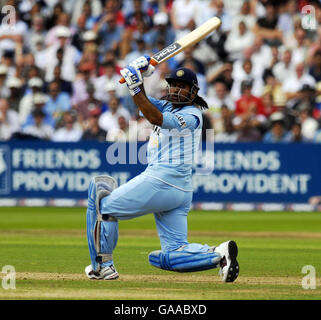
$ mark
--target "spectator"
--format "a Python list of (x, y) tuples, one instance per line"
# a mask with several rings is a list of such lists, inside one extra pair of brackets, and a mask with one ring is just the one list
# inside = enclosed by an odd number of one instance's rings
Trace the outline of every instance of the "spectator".
[(266, 45), (263, 41), (263, 38), (259, 36), (256, 36), (254, 40), (253, 44), (249, 49), (251, 52), (251, 61), (253, 65), (252, 68), (252, 73), (254, 77), (258, 77), (260, 78), (263, 76), (264, 70), (271, 67), (272, 63), (272, 48), (274, 47)]
[(31, 78), (36, 77), (43, 79), (44, 79), (45, 71), (38, 67), (38, 60), (44, 59), (44, 58), (43, 54), (46, 52), (40, 52), (35, 55), (28, 53), (18, 58), (17, 56), (18, 61), (16, 63), (17, 68), (16, 70), (16, 74), (21, 76), (21, 78), (25, 80), (25, 82), (29, 81)]
[(90, 108), (89, 113), (87, 125), (87, 129), (84, 132), (81, 139), (84, 140), (92, 140), (99, 141), (101, 142), (106, 141), (107, 132), (99, 127), (98, 120), (101, 113), (101, 109), (98, 107), (92, 109), (91, 110)]
[(5, 98), (0, 98), (0, 141), (5, 141), (10, 139), (14, 133), (18, 132), (20, 129), (19, 119), (18, 115), (16, 111), (10, 109), (8, 102)]
[(233, 122), (234, 116), (232, 111), (228, 109), (227, 105), (223, 105), (220, 110), (220, 115), (219, 117), (214, 119), (213, 127), (214, 129), (214, 138), (215, 142), (220, 142), (224, 143), (229, 142), (235, 142), (237, 139), (237, 133), (235, 130)]
[(299, 110), (299, 119), (301, 126), (302, 137), (308, 141), (312, 141), (318, 129), (319, 125), (317, 121), (311, 115), (311, 111), (306, 106), (302, 106)]
[(82, 52), (86, 51), (87, 48), (96, 48), (97, 46), (98, 36), (96, 32), (92, 30), (88, 30), (82, 34)]
[(75, 47), (76, 47), (78, 51), (83, 52), (84, 44), (84, 40), (85, 42), (84, 36), (88, 31), (95, 34), (96, 36), (96, 32), (92, 30), (87, 30), (86, 27), (86, 16), (83, 14), (78, 18), (76, 27), (75, 28), (75, 33), (72, 35), (71, 40), (71, 44)]
[(271, 3), (272, 2), (267, 2), (265, 6), (265, 16), (257, 19), (256, 24), (253, 29), (254, 33), (259, 36), (263, 38), (265, 43), (271, 46), (273, 45), (280, 46), (283, 42), (283, 33), (278, 28), (278, 21), (277, 6)]
[(237, 101), (236, 106), (236, 116), (233, 120), (234, 129), (238, 132), (237, 141), (242, 142), (253, 142), (261, 140), (263, 131), (265, 130), (266, 118), (262, 109), (263, 104), (261, 99), (251, 96), (251, 84), (244, 82), (242, 84), (242, 88), (243, 94), (241, 99)]
[(143, 142), (144, 141), (148, 141), (148, 140), (151, 135), (153, 130), (153, 126), (146, 118), (139, 115), (139, 111), (137, 108), (134, 121), (129, 121), (128, 137), (128, 141), (132, 142), (135, 141), (139, 141)]
[(283, 34), (285, 39), (294, 32), (294, 21), (297, 16), (299, 16), (298, 9), (298, 2), (295, 0), (288, 0), (290, 1), (281, 2), (280, 5), (280, 9), (279, 11), (280, 13), (278, 21), (278, 28)]
[[(85, 8), (85, 12), (89, 12), (90, 17), (99, 17), (102, 12), (102, 2), (98, 0), (89, 0), (91, 1), (85, 0), (76, 0), (74, 4), (72, 10), (72, 15), (71, 22), (72, 24), (76, 24), (78, 20), (78, 19), (84, 12)], [(89, 24), (85, 27), (89, 29), (92, 26), (88, 23), (92, 21), (89, 20), (87, 23)]]
[[(53, 72), (54, 68), (57, 64), (61, 65), (61, 78), (67, 81), (72, 81), (75, 79), (76, 69), (76, 64), (79, 63), (81, 57), (79, 52), (75, 47), (68, 43), (71, 35), (70, 29), (65, 26), (58, 26), (55, 33), (59, 41), (60, 42), (49, 47), (46, 51), (45, 58), (42, 65), (39, 65), (39, 67), (44, 69), (46, 73), (45, 79), (49, 82), (53, 80)], [(57, 53), (63, 53), (59, 60)]]
[(21, 124), (25, 123), (26, 120), (28, 116), (31, 112), (33, 107), (33, 99), (35, 94), (43, 91), (43, 86), (44, 84), (41, 78), (37, 77), (34, 77), (30, 78), (27, 84), (27, 91), (26, 93), (21, 100), (19, 106), (19, 116), (20, 122)]
[(290, 140), (290, 136), (289, 132), (287, 132), (285, 125), (285, 119), (284, 115), (280, 112), (274, 112), (270, 117), (270, 128), (265, 134), (263, 138), (263, 142), (270, 143), (284, 142), (288, 142)]
[(93, 1), (85, 0), (82, 7), (81, 14), (85, 16), (86, 18), (85, 24), (85, 28), (88, 30), (92, 29), (96, 22), (102, 10), (102, 8), (100, 8), (99, 12), (95, 13), (93, 10)]
[(119, 25), (124, 25), (125, 21), (124, 12), (123, 14), (122, 7), (123, 3), (121, 3), (117, 0), (106, 0), (105, 3), (103, 10), (103, 14), (112, 13), (116, 18), (116, 23)]
[(45, 21), (43, 17), (39, 14), (37, 14), (32, 16), (32, 24), (29, 32), (29, 36), (25, 39), (26, 41), (26, 45), (33, 54), (35, 54), (39, 51), (38, 48), (39, 43), (44, 44), (47, 32), (45, 28)]
[(175, 40), (176, 36), (174, 31), (172, 27), (169, 23), (169, 18), (167, 13), (165, 12), (159, 12), (155, 14), (153, 18), (154, 28), (151, 28), (149, 32), (147, 34), (147, 42), (150, 48), (154, 48), (157, 46), (157, 42), (160, 38), (164, 40), (164, 47), (165, 47), (176, 41)]
[(235, 103), (233, 99), (231, 97), (229, 93), (226, 85), (225, 82), (221, 81), (216, 81), (213, 86), (214, 87), (214, 91), (212, 95), (208, 95), (208, 103), (209, 107), (208, 111), (211, 115), (211, 118), (215, 117), (220, 111), (220, 110), (223, 105), (227, 107), (230, 111), (234, 112), (235, 108)]
[(33, 124), (30, 124), (24, 127), (22, 131), (25, 135), (26, 134), (36, 137), (40, 139), (51, 140), (54, 131), (53, 127), (45, 123), (44, 122), (44, 121), (46, 114), (40, 109), (37, 108), (32, 111)]
[(253, 45), (254, 40), (254, 36), (252, 32), (248, 29), (245, 22), (240, 20), (239, 24), (238, 29), (229, 33), (229, 34), (225, 43), (225, 50), (227, 51), (229, 58), (233, 60), (238, 59), (242, 59), (243, 57), (243, 50)]
[(265, 89), (261, 98), (264, 106), (264, 110), (265, 110), (267, 116), (270, 116), (273, 112), (277, 111), (277, 109), (274, 103), (273, 98), (272, 90), (269, 88), (265, 88)]
[(149, 38), (148, 32), (151, 28), (146, 25), (145, 21), (141, 19), (137, 21), (137, 26), (135, 31), (133, 32), (132, 33), (132, 39), (135, 41), (132, 41), (132, 48), (134, 51), (137, 50), (137, 44), (135, 40), (139, 38), (143, 39), (144, 42), (147, 49), (149, 49), (151, 48), (148, 42)]
[(258, 76), (253, 73), (253, 65), (251, 59), (247, 59), (243, 61), (241, 69), (234, 65), (233, 68), (233, 73), (234, 79), (233, 86), (231, 90), (231, 95), (235, 100), (239, 99), (242, 94), (242, 90), (241, 85), (243, 81), (250, 81), (252, 84), (252, 89), (253, 95), (258, 96), (258, 97), (262, 95), (264, 86), (263, 80), (261, 76)]
[(54, 46), (54, 47), (59, 46), (59, 45), (61, 41), (59, 40), (60, 34), (67, 34), (68, 36), (68, 41), (72, 34), (72, 32), (70, 24), (70, 18), (69, 14), (63, 11), (58, 15), (56, 24), (51, 28), (48, 30), (45, 41), (45, 44), (47, 48)]
[(306, 31), (301, 27), (297, 27), (295, 30), (294, 35), (294, 39), (292, 43), (289, 41), (284, 43), (292, 50), (292, 61), (294, 65), (296, 65), (300, 63), (304, 63), (306, 61), (308, 54), (308, 48), (310, 43), (307, 39), (306, 35), (307, 35)]
[(97, 72), (99, 64), (98, 49), (97, 45), (93, 44), (85, 46), (82, 55), (81, 60), (79, 64), (87, 64), (90, 70), (91, 74), (95, 77), (97, 76)]
[(105, 86), (105, 90), (107, 94), (107, 100), (105, 101), (108, 101), (114, 97), (118, 97), (117, 89), (117, 85), (112, 81), (108, 81)]
[(114, 63), (115, 62), (104, 62), (102, 65), (104, 70), (103, 74), (93, 80), (93, 83), (95, 87), (95, 98), (101, 101), (106, 102), (108, 98), (108, 96), (105, 89), (107, 84), (108, 83), (112, 83), (119, 86), (117, 86), (117, 92), (120, 97), (121, 97), (127, 94), (127, 88), (123, 88), (126, 86), (122, 86), (118, 85), (119, 81), (121, 77), (116, 71), (116, 67)]
[(144, 11), (143, 7), (144, 1), (142, 0), (133, 0), (133, 9), (125, 18), (125, 28), (131, 32), (133, 32), (137, 30), (137, 26), (139, 21), (143, 21), (147, 28), (152, 28), (153, 24), (151, 17)]
[[(152, 96), (166, 98), (167, 88), (165, 76), (179, 64), (197, 71), (198, 80), (210, 107), (209, 111), (217, 110), (212, 114), (203, 112), (204, 128), (214, 126), (216, 131), (215, 141), (255, 141), (266, 132), (267, 118), (278, 112), (283, 112), (285, 131), (289, 130), (289, 141), (312, 141), (317, 121), (321, 119), (321, 96), (317, 86), (321, 81), (321, 26), (314, 30), (303, 29), (300, 10), (306, 2), (289, 0), (279, 2), (266, 0), (237, 0), (233, 1), (211, 0), (202, 1), (192, 0), (126, 0), (122, 1), (112, 0), (72, 0), (58, 1), (45, 1), (21, 2), (17, 9), (17, 23), (11, 31), (3, 24), (0, 29), (0, 98), (6, 97), (12, 111), (19, 112), (19, 119), (25, 131), (26, 124), (34, 126), (33, 110), (44, 110), (44, 100), (48, 99), (47, 93), (52, 82), (58, 84), (58, 96), (63, 93), (72, 102), (62, 103), (79, 116), (74, 123), (87, 129), (92, 108), (99, 108), (101, 112), (99, 118), (108, 117), (104, 125), (119, 128), (119, 111), (113, 112), (114, 108), (127, 111), (122, 113), (132, 132), (137, 124), (144, 126), (145, 119), (137, 116), (137, 108), (129, 94), (126, 86), (118, 84), (121, 68), (136, 57), (145, 53), (151, 55), (175, 41), (177, 35), (187, 33), (213, 16), (219, 16), (222, 21), (221, 27), (200, 43), (157, 67), (153, 76), (145, 80), (145, 91)], [(244, 80), (252, 83), (250, 95), (244, 95), (241, 88)], [(42, 123), (51, 125), (56, 122), (45, 112)], [(313, 1), (316, 11), (316, 20), (320, 23), (321, 7)], [(50, 113), (60, 109), (54, 101)], [(137, 122), (128, 122), (132, 116)], [(17, 1), (10, 0), (7, 4), (13, 4)], [(127, 139), (132, 140), (133, 132)]]
[(129, 141), (129, 127), (128, 120), (123, 116), (119, 116), (118, 119), (118, 128), (115, 128), (111, 130), (107, 133), (106, 141), (113, 142), (125, 142)]
[(177, 68), (181, 67), (188, 62), (190, 62), (195, 65), (196, 68), (196, 72), (203, 75), (204, 77), (205, 73), (205, 67), (203, 63), (194, 56), (195, 46), (193, 46), (186, 48), (184, 51), (182, 60), (178, 63)]
[[(57, 2), (51, 9), (51, 16), (50, 14), (46, 21), (46, 27), (47, 33), (52, 28), (58, 24), (59, 18), (64, 11), (64, 8), (62, 3), (61, 2)], [(69, 20), (69, 17), (68, 18)]]
[(15, 51), (7, 50), (2, 53), (1, 62), (1, 64), (7, 67), (7, 78), (9, 78), (15, 76), (17, 73), (17, 68), (15, 62)]
[(216, 81), (223, 81), (226, 85), (229, 92), (230, 92), (232, 88), (234, 83), (233, 70), (233, 64), (231, 61), (227, 61), (216, 69), (215, 72), (209, 73), (207, 75), (207, 82), (209, 83), (213, 83)]
[(20, 79), (16, 77), (10, 77), (12, 78), (8, 79), (7, 84), (9, 91), (10, 92), (7, 99), (10, 106), (12, 110), (16, 111), (18, 113), (21, 100), (23, 96), (22, 86), (23, 86), (21, 79)]
[(1, 64), (0, 65), (0, 96), (4, 98), (8, 97), (10, 92), (9, 91), (7, 84), (7, 79), (8, 69), (5, 65)]
[(306, 140), (302, 135), (302, 130), (300, 122), (297, 121), (292, 124), (290, 134), (288, 140), (288, 142), (294, 142), (298, 143), (302, 142), (306, 142)]
[(253, 30), (251, 29), (255, 26), (256, 20), (255, 14), (251, 11), (253, 11), (251, 8), (250, 0), (244, 0), (239, 11), (233, 19), (232, 23), (231, 32), (236, 32), (239, 28), (239, 26), (240, 22), (244, 22), (248, 30)]
[[(270, 92), (272, 96), (272, 105), (275, 106), (276, 104), (277, 99), (279, 99), (284, 96), (284, 92), (283, 92), (281, 83), (277, 81), (272, 71), (268, 69), (265, 72), (263, 77), (265, 85), (263, 90), (263, 94), (267, 92)], [(274, 107), (270, 108), (270, 112), (274, 112), (273, 111)], [(267, 115), (269, 115), (269, 112), (265, 109)]]
[(98, 35), (102, 42), (102, 51), (111, 50), (118, 52), (120, 49), (120, 44), (123, 36), (124, 28), (122, 25), (117, 24), (116, 16), (112, 13), (107, 13), (100, 18), (100, 20), (96, 24), (93, 29)]
[(195, 29), (196, 23), (196, 14), (199, 7), (198, 1), (194, 0), (177, 0), (173, 2), (172, 8), (170, 12), (170, 21), (176, 35), (176, 39), (178, 39), (185, 35), (192, 30)]
[(315, 87), (315, 104), (313, 110), (313, 116), (314, 118), (319, 120), (321, 116), (321, 82), (318, 82)]
[(99, 127), (108, 132), (111, 132), (111, 130), (119, 128), (118, 119), (120, 116), (124, 116), (127, 121), (131, 120), (130, 119), (130, 114), (127, 109), (126, 109), (121, 105), (119, 99), (116, 97), (114, 97), (110, 100), (108, 105), (109, 109), (103, 113), (101, 115), (99, 119)]
[(25, 122), (21, 124), (24, 129), (26, 126), (35, 125), (34, 118), (32, 114), (33, 111), (38, 110), (42, 111), (44, 114), (43, 123), (50, 126), (54, 128), (56, 123), (55, 122), (54, 118), (49, 114), (45, 112), (45, 105), (48, 100), (48, 96), (42, 92), (38, 92), (33, 95), (32, 100), (32, 109), (30, 113), (27, 117)]
[(252, 94), (252, 89), (253, 85), (251, 80), (245, 80), (241, 82), (242, 94), (241, 98), (236, 101), (236, 103), (235, 114), (241, 116), (245, 114), (251, 114), (254, 112), (255, 114), (265, 116), (266, 114), (263, 103), (261, 98), (257, 97)]
[[(203, 9), (202, 12), (207, 16), (206, 20), (213, 16), (213, 15), (218, 17), (221, 19), (222, 23), (221, 27), (215, 31), (212, 35), (207, 38), (207, 42), (212, 49), (217, 55), (219, 58), (225, 62), (228, 58), (228, 53), (225, 49), (225, 43), (227, 36), (231, 29), (232, 23), (232, 19), (228, 12), (224, 10), (224, 2), (221, 0), (212, 0), (210, 3), (210, 7), (214, 8), (214, 13), (215, 14), (211, 15), (211, 10)], [(210, 14), (210, 16), (207, 15)]]
[[(115, 51), (111, 50), (107, 50), (104, 54), (102, 61), (102, 64), (107, 63), (111, 63), (115, 65), (115, 73), (119, 75), (120, 75), (120, 70), (122, 69), (123, 61), (120, 61)], [(98, 76), (100, 76), (104, 74), (105, 72), (104, 66), (102, 65), (100, 65), (98, 69)]]
[(294, 101), (292, 108), (293, 110), (308, 109), (310, 113), (311, 112), (312, 112), (315, 105), (315, 99), (316, 95), (315, 88), (310, 86), (311, 85), (304, 84), (300, 90), (298, 94), (298, 96)]
[(76, 110), (77, 114), (77, 119), (79, 123), (84, 129), (87, 128), (87, 120), (89, 117), (92, 110), (100, 110), (100, 114), (102, 111), (102, 103), (101, 101), (96, 99), (95, 96), (95, 88), (92, 83), (88, 83), (87, 88), (87, 90), (88, 98), (83, 101), (80, 101), (78, 104), (74, 105), (74, 109)]
[(149, 50), (146, 45), (144, 38), (138, 35), (136, 35), (134, 39), (135, 40), (136, 48), (132, 48), (132, 50), (125, 56), (124, 61), (127, 66), (130, 62), (143, 55), (147, 55), (149, 54)]
[(48, 96), (48, 100), (45, 105), (44, 110), (47, 114), (51, 115), (57, 122), (61, 116), (62, 113), (71, 109), (71, 103), (69, 94), (65, 92), (61, 92), (60, 90), (59, 83), (57, 82), (53, 82), (49, 84)]
[(95, 78), (90, 65), (86, 63), (80, 63), (77, 75), (75, 81), (72, 82), (72, 88), (73, 94), (71, 97), (71, 103), (73, 106), (76, 105), (82, 101), (88, 99), (87, 87), (90, 83), (94, 84)]
[(309, 73), (315, 80), (317, 82), (321, 81), (321, 50), (317, 51), (315, 52), (317, 53), (315, 53), (311, 64), (309, 69)]
[[(53, 72), (53, 81), (51, 82), (55, 82), (59, 84), (60, 91), (63, 92), (67, 93), (70, 96), (72, 96), (73, 92), (72, 83), (71, 81), (67, 81), (61, 78), (61, 67), (60, 65), (56, 65)], [(47, 93), (50, 82), (46, 82), (45, 85), (45, 90)]]
[(294, 67), (292, 63), (292, 51), (289, 49), (285, 49), (282, 55), (282, 57), (281, 61), (277, 62), (272, 68), (273, 73), (278, 81), (282, 83), (288, 79), (294, 71)]
[(299, 96), (299, 92), (303, 85), (306, 84), (312, 87), (314, 87), (316, 82), (315, 81), (313, 77), (306, 72), (304, 63), (300, 63), (295, 66), (295, 73), (283, 83), (282, 88), (283, 91), (286, 95), (288, 100), (291, 100), (298, 97)]
[(52, 137), (52, 141), (57, 142), (76, 142), (80, 140), (82, 136), (83, 132), (79, 124), (77, 123), (74, 115), (68, 111), (67, 111), (63, 114), (62, 121), (62, 127), (58, 129), (54, 132)]

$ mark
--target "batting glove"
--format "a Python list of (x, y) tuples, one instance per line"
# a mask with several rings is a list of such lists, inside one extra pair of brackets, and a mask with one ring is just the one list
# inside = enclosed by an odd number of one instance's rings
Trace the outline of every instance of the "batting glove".
[(143, 82), (142, 76), (140, 70), (135, 68), (131, 66), (129, 66), (119, 71), (125, 80), (128, 88), (131, 95), (134, 96), (140, 92), (141, 90), (139, 87)]
[(135, 69), (139, 69), (142, 73), (143, 77), (148, 77), (152, 75), (155, 69), (155, 67), (150, 64), (150, 61), (151, 59), (147, 54), (136, 59), (128, 65), (134, 67)]

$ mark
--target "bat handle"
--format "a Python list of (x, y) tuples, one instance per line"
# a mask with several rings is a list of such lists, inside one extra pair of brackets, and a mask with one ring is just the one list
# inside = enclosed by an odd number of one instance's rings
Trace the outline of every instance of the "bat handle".
[[(152, 58), (151, 57), (150, 63), (152, 66), (156, 66), (158, 64), (156, 60)], [(122, 77), (119, 81), (119, 83), (124, 84), (125, 83), (125, 79)], [(142, 72), (144, 72), (143, 70)]]

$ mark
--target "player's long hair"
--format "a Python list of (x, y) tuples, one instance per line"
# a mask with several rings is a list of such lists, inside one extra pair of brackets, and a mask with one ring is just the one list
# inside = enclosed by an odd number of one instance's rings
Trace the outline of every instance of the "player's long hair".
[(206, 101), (201, 97), (197, 95), (193, 101), (193, 104), (195, 104), (199, 106), (202, 110), (207, 109), (208, 109), (208, 105)]

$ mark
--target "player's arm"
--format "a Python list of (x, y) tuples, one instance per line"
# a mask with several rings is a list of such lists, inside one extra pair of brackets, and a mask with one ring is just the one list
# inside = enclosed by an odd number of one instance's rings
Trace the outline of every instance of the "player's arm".
[(152, 103), (150, 101), (146, 95), (143, 85), (143, 77), (149, 76), (154, 72), (154, 67), (149, 64), (150, 57), (146, 56), (142, 56), (131, 63), (125, 68), (120, 71), (125, 80), (131, 94), (135, 103), (143, 114), (146, 119), (153, 125), (161, 126), (163, 122), (163, 116), (161, 111)]
[(159, 109), (151, 103), (149, 99), (147, 97), (144, 90), (143, 85), (140, 86), (141, 91), (133, 97), (133, 99), (135, 103), (143, 114), (146, 119), (153, 125), (162, 126), (163, 122), (163, 115)]

